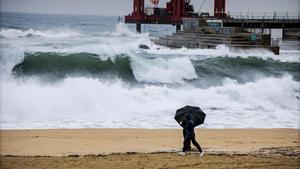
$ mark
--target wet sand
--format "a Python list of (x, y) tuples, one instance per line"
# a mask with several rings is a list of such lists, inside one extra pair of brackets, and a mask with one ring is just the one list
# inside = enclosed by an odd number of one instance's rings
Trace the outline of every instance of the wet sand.
[(196, 129), (196, 135), (198, 141), (207, 154), (201, 159), (197, 152), (192, 152), (184, 156), (180, 156), (176, 153), (180, 151), (182, 144), (182, 130), (172, 129), (146, 130), (148, 129), (60, 129), (56, 130), (0, 130), (0, 137), (1, 168), (18, 168), (18, 166), (23, 166), (20, 168), (201, 168), (300, 168), (300, 130), (290, 129)]
[(207, 155), (200, 159), (197, 154), (191, 154), (184, 156), (180, 156), (175, 153), (161, 153), (159, 154), (117, 154), (106, 156), (65, 157), (2, 157), (1, 160), (2, 168), (8, 168), (15, 169), (19, 168), (26, 169), (40, 168), (63, 169), (92, 169), (90, 168), (105, 169), (194, 169), (198, 168), (205, 169), (228, 169), (232, 168), (249, 169), (299, 169), (300, 163), (300, 157), (278, 156), (239, 155)]

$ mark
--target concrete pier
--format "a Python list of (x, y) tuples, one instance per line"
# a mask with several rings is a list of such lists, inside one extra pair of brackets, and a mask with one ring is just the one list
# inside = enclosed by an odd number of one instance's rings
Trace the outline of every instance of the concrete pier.
[(300, 40), (300, 28), (285, 28), (287, 29), (283, 29), (282, 34), (282, 38), (286, 40)]
[(175, 48), (179, 48), (183, 47), (190, 48), (215, 48), (219, 45), (223, 44), (229, 47), (234, 48), (262, 48), (270, 50), (276, 54), (279, 54), (279, 46), (271, 46), (271, 36), (272, 35), (268, 34), (245, 32), (242, 28), (238, 27), (215, 27), (205, 26), (205, 22), (200, 19), (193, 19), (187, 18), (189, 19), (184, 20), (183, 26), (183, 30), (177, 32), (170, 35), (165, 36), (153, 41), (157, 44)]

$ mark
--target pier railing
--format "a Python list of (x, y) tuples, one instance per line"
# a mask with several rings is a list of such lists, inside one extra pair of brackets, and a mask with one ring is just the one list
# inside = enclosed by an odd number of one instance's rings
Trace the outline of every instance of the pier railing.
[(250, 12), (229, 12), (225, 15), (223, 14), (224, 18), (211, 18), (214, 19), (222, 19), (223, 21), (223, 25), (227, 27), (233, 27), (254, 28), (259, 28), (263, 31), (265, 28), (282, 29), (289, 29), (291, 28), (296, 29), (300, 29), (300, 13), (279, 12), (275, 12), (271, 13), (265, 12), (254, 13)]
[(227, 12), (226, 15), (233, 19), (254, 20), (300, 20), (300, 13), (282, 12)]
[(300, 18), (300, 13), (293, 13), (285, 12), (287, 13), (281, 12), (280, 13), (276, 12), (271, 13), (265, 12), (261, 13), (245, 12), (228, 12), (228, 14), (227, 15), (235, 19), (264, 19), (283, 20), (281, 19), (288, 20), (299, 20)]

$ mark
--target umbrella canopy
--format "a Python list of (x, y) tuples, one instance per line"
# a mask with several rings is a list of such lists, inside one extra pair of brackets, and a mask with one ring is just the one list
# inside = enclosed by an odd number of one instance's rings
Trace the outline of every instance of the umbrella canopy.
[(206, 115), (199, 107), (196, 107), (187, 105), (187, 106), (184, 107), (177, 110), (174, 119), (181, 125), (182, 121), (183, 122), (187, 115), (190, 115), (191, 118), (194, 122), (196, 126), (197, 126), (204, 123), (204, 122)]

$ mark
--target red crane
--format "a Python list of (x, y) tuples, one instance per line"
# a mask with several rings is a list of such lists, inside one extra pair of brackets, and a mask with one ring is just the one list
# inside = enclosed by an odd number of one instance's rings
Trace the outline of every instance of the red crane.
[[(159, 2), (159, 0), (150, 0), (151, 3), (155, 5), (155, 7), (153, 8), (149, 8), (145, 9), (145, 4), (144, 0), (133, 0), (133, 12), (125, 17), (125, 23), (136, 23), (136, 28), (137, 32), (141, 32), (141, 25), (142, 23), (149, 24), (169, 24), (176, 25), (176, 29), (179, 30), (182, 23), (182, 18), (185, 17), (199, 17), (198, 13), (195, 13), (194, 10), (193, 5), (190, 4), (190, 0), (170, 0), (170, 1), (166, 3), (166, 8), (158, 8), (157, 5)], [(214, 15), (214, 17), (226, 17), (225, 10), (225, 0), (215, 0)], [(149, 12), (145, 13), (145, 11), (146, 10)]]

